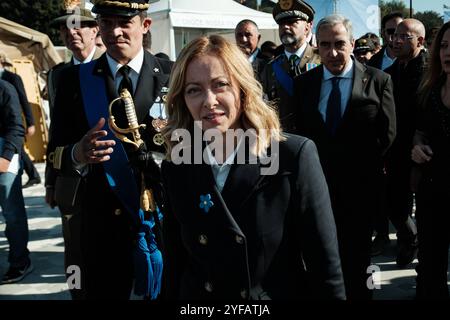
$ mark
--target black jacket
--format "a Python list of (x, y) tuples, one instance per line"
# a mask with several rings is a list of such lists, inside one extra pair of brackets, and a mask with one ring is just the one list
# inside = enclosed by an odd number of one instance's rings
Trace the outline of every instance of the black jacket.
[[(88, 172), (83, 178), (82, 188), (79, 194), (82, 203), (80, 227), (75, 231), (81, 239), (82, 265), (88, 270), (83, 273), (87, 284), (87, 298), (110, 297), (114, 298), (121, 297), (128, 298), (132, 274), (132, 253), (134, 233), (136, 226), (132, 221), (131, 216), (127, 211), (108, 183), (103, 164), (93, 164), (88, 166)], [(74, 144), (80, 140), (90, 128), (85, 113), (82, 94), (80, 88), (79, 66), (73, 66), (62, 70), (60, 77), (61, 81), (56, 91), (54, 110), (50, 131), (50, 138), (47, 152), (54, 152), (56, 147), (64, 147), (62, 159), (62, 166), (59, 174), (80, 176), (78, 172), (73, 168), (71, 153)], [(167, 85), (170, 70), (172, 63), (166, 60), (160, 60), (144, 50), (144, 60), (134, 96), (138, 122), (147, 124), (147, 128), (142, 136), (150, 150), (154, 150), (152, 139), (154, 132), (151, 123), (153, 119), (149, 114), (149, 109), (160, 95), (162, 87)], [(94, 62), (93, 75), (104, 78), (108, 102), (118, 97), (114, 82), (105, 54)], [(53, 185), (55, 181), (55, 171), (48, 162), (46, 173), (46, 185)], [(98, 106), (105, 108), (109, 106)]]
[[(314, 143), (302, 137), (288, 135), (287, 140), (279, 145), (278, 171), (273, 175), (261, 175), (261, 164), (233, 164), (221, 193), (217, 189), (210, 166), (206, 164), (188, 164), (176, 165), (171, 162), (163, 162), (162, 172), (169, 203), (163, 225), (166, 297), (172, 299), (216, 300), (221, 299), (251, 299), (256, 300), (269, 299), (284, 300), (304, 298), (323, 299), (343, 299), (345, 295), (336, 238), (336, 231), (327, 188)], [(213, 205), (207, 214), (199, 207), (200, 197), (210, 194)]]
[(14, 87), (9, 83), (3, 80), (0, 80), (0, 136), (3, 140), (3, 147), (0, 154), (0, 157), (11, 160), (15, 153), (20, 153), (23, 144), (24, 136), (24, 130), (20, 111), (18, 95)]
[(32, 111), (26, 95), (26, 93), (23, 82), (20, 76), (7, 70), (4, 70), (1, 79), (6, 81), (12, 84), (16, 90), (19, 98), (21, 109), (25, 117), (27, 127), (34, 125), (34, 121)]

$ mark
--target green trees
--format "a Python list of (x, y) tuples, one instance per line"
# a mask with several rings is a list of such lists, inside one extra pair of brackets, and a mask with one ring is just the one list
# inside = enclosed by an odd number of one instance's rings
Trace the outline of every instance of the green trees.
[(35, 0), (31, 1), (27, 0), (2, 0), (0, 3), (0, 16), (41, 32), (47, 34), (55, 45), (61, 45), (61, 41), (59, 38), (59, 31), (49, 27), (49, 22), (60, 14), (62, 0)]

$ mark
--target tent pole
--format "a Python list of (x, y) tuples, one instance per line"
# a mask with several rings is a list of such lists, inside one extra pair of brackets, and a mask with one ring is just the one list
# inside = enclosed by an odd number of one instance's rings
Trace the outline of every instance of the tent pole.
[(174, 61), (175, 61), (176, 57), (175, 38), (174, 26), (172, 24), (172, 19), (170, 19), (170, 15), (172, 6), (172, 0), (168, 0), (168, 10), (170, 27), (169, 30), (169, 43), (170, 53), (169, 51), (170, 59)]

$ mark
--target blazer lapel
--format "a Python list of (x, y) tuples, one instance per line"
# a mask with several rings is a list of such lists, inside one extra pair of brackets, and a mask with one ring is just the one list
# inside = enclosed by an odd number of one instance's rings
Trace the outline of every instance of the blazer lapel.
[(231, 168), (223, 190), (222, 195), (228, 207), (233, 212), (237, 212), (241, 206), (242, 207), (259, 185), (265, 176), (260, 174), (260, 164), (233, 164)]
[(212, 171), (211, 166), (204, 163), (199, 165), (189, 165), (190, 171), (188, 178), (191, 185), (192, 198), (196, 201), (195, 205), (197, 210), (205, 210), (200, 208), (200, 197), (210, 195), (211, 197), (212, 204), (208, 212), (202, 212), (202, 214), (206, 214), (210, 216), (211, 219), (222, 221), (218, 223), (226, 226), (235, 233), (242, 235), (240, 236), (245, 236), (232, 213), (233, 211), (232, 207), (229, 206), (234, 204), (233, 203), (224, 198), (217, 188), (215, 182)]
[(300, 61), (300, 62), (297, 67), (298, 67), (299, 70), (304, 70), (306, 64), (310, 59), (313, 55), (313, 48), (308, 44), (305, 49), (305, 51)]
[(326, 131), (326, 126), (322, 116), (319, 110), (319, 106), (321, 90), (322, 85), (323, 73), (324, 75), (323, 64), (312, 70), (307, 74), (311, 74), (312, 79), (311, 80), (311, 84), (308, 89), (312, 91), (310, 95), (311, 99), (307, 108), (314, 108), (312, 113), (315, 117), (317, 121), (318, 125), (320, 125)]
[(155, 74), (162, 71), (155, 67), (155, 60), (148, 52), (144, 52), (144, 60), (137, 84), (136, 91), (134, 97), (134, 101), (136, 109), (136, 113), (140, 123), (143, 122), (149, 111), (155, 99)]
[(353, 59), (354, 65), (353, 84), (352, 88), (352, 92), (345, 111), (342, 118), (343, 123), (348, 116), (354, 107), (354, 102), (359, 100), (363, 93), (368, 82), (368, 77), (366, 73), (367, 68), (364, 65)]
[(100, 76), (104, 78), (107, 92), (107, 94), (109, 101), (111, 101), (119, 96), (115, 88), (113, 76), (110, 70), (107, 60), (106, 56), (104, 53), (99, 59), (94, 62), (96, 64), (93, 70), (93, 74), (97, 76)]

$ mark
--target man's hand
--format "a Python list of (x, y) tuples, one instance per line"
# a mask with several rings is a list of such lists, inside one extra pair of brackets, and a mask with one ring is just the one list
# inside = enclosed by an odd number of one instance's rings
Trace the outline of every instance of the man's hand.
[(4, 173), (8, 172), (9, 164), (10, 166), (10, 161), (4, 158), (0, 157), (0, 173)]
[(56, 204), (55, 197), (54, 187), (46, 187), (45, 200), (45, 201), (52, 209), (55, 208)]
[(411, 153), (411, 157), (413, 161), (419, 164), (422, 164), (431, 160), (433, 155), (432, 148), (428, 145), (419, 144), (414, 146)]
[(101, 130), (105, 123), (105, 118), (100, 118), (96, 125), (87, 132), (79, 142), (75, 144), (74, 151), (74, 157), (77, 162), (81, 164), (98, 163), (110, 160), (110, 155), (113, 151), (113, 146), (115, 146), (115, 140), (98, 140), (108, 135), (106, 130)]
[(28, 138), (29, 138), (34, 135), (35, 131), (35, 126), (33, 125), (31, 126), (29, 126), (26, 130), (26, 134), (24, 135)]

